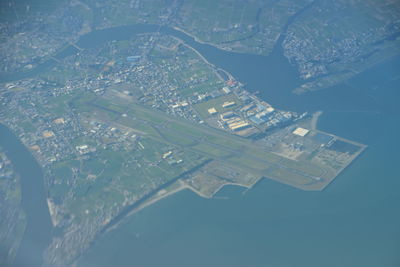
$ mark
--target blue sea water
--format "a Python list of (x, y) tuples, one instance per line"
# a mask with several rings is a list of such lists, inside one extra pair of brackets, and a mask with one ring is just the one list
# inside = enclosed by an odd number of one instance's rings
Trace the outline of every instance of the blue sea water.
[[(344, 266), (354, 267), (359, 266), (400, 266), (400, 233), (399, 194), (400, 180), (398, 169), (398, 140), (399, 122), (398, 118), (387, 119), (383, 133), (352, 166), (345, 171), (324, 192), (305, 192), (265, 179), (253, 189), (243, 194), (243, 189), (231, 187), (224, 189), (219, 195), (230, 199), (203, 199), (190, 192), (182, 192), (158, 203), (132, 216), (118, 229), (101, 238), (78, 266), (183, 266)], [(335, 115), (328, 114), (322, 118), (322, 126), (331, 119), (337, 122), (345, 114)], [(335, 128), (347, 133), (348, 127), (344, 124), (341, 130), (337, 124)]]
[[(188, 191), (181, 192), (151, 206), (132, 216), (126, 218), (118, 228), (98, 238), (91, 249), (79, 259), (77, 267), (105, 266), (176, 267), (216, 266), (315, 267), (326, 266), (351, 267), (400, 266), (400, 176), (398, 168), (400, 143), (399, 139), (400, 125), (400, 58), (390, 60), (332, 88), (299, 96), (294, 95), (290, 91), (300, 84), (294, 67), (289, 65), (279, 47), (268, 57), (241, 55), (221, 51), (212, 47), (194, 42), (191, 38), (167, 29), (164, 33), (169, 33), (181, 38), (201, 52), (210, 62), (229, 71), (242, 82), (246, 84), (248, 91), (260, 91), (260, 97), (277, 107), (297, 111), (324, 111), (318, 126), (322, 130), (367, 144), (367, 150), (329, 186), (322, 192), (306, 192), (265, 179), (249, 192), (237, 187), (226, 187), (218, 194), (229, 199), (204, 199)], [(89, 47), (102, 41), (130, 38), (136, 31), (153, 31), (160, 27), (140, 28), (119, 28), (87, 35), (79, 45)], [(28, 230), (23, 242), (27, 244), (41, 235), (47, 236), (52, 226), (38, 227), (48, 224), (48, 216), (32, 216), (35, 221), (28, 220)], [(25, 203), (39, 195), (43, 198), (45, 194), (27, 190)], [(24, 75), (34, 75), (52, 66), (45, 64), (40, 68)], [(26, 205), (25, 209), (34, 214), (37, 208)], [(73, 53), (73, 49), (67, 49), (59, 54)], [(25, 251), (23, 246), (19, 254), (23, 259)], [(45, 201), (38, 201), (41, 208), (45, 207)], [(40, 224), (38, 218), (44, 218)]]
[[(228, 267), (236, 266), (267, 267), (375, 267), (379, 266), (394, 267), (400, 266), (400, 173), (398, 168), (400, 161), (400, 115), (399, 101), (400, 97), (400, 60), (397, 58), (379, 65), (336, 87), (302, 96), (292, 96), (282, 88), (266, 89), (260, 92), (264, 99), (275, 99), (278, 104), (284, 106), (286, 101), (296, 110), (324, 110), (317, 128), (369, 145), (367, 150), (330, 185), (323, 192), (306, 192), (265, 179), (249, 192), (237, 187), (226, 187), (217, 195), (229, 198), (203, 199), (188, 191), (181, 192), (153, 205), (128, 218), (116, 229), (99, 238), (89, 252), (80, 259), (78, 267), (105, 266), (136, 266), (147, 267), (162, 266), (185, 267), (209, 266)], [(253, 76), (249, 86), (263, 88), (267, 81)], [(238, 72), (239, 77), (252, 77), (249, 73), (242, 75)], [(271, 83), (267, 88), (275, 88)]]

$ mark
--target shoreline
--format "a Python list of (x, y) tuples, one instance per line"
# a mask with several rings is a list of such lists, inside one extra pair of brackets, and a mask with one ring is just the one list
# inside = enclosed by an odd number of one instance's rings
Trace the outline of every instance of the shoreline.
[[(168, 25), (159, 25), (163, 27), (165, 26), (180, 32), (190, 37), (196, 42), (201, 44), (208, 45), (220, 50), (231, 53), (247, 55), (263, 56), (265, 57), (270, 55), (273, 51), (273, 49), (270, 51), (264, 54), (265, 53), (256, 53), (252, 52), (238, 51), (232, 48), (228, 48), (218, 45), (218, 44), (205, 41), (201, 40), (196, 36), (179, 27), (180, 26)], [(278, 41), (279, 37), (275, 40)], [(231, 42), (233, 41), (229, 41), (227, 42)], [(276, 43), (273, 45), (275, 46)]]
[(316, 131), (317, 131), (317, 125), (321, 115), (323, 114), (323, 111), (316, 111), (318, 112), (314, 112), (312, 116), (311, 123), (310, 121), (310, 126), (311, 130)]
[(107, 233), (112, 230), (116, 228), (127, 218), (131, 216), (149, 206), (156, 203), (161, 200), (181, 191), (182, 191), (188, 188), (187, 187), (183, 185), (183, 181), (178, 180), (177, 182), (179, 182), (180, 186), (170, 191), (165, 192), (167, 193), (160, 194), (161, 191), (166, 189), (163, 189), (159, 191), (158, 191), (156, 196), (154, 196), (130, 211), (124, 216), (124, 218), (114, 225), (106, 230), (105, 233)]
[[(181, 44), (190, 49), (195, 53), (207, 64), (214, 69), (214, 73), (219, 77), (221, 81), (226, 82), (224, 78), (217, 72), (220, 71), (221, 71), (225, 73), (229, 79), (235, 79), (233, 75), (226, 70), (219, 67), (211, 63), (196, 49), (183, 40), (175, 36), (171, 36), (175, 39), (179, 40)], [(213, 46), (213, 45), (206, 43), (198, 42), (200, 43)], [(197, 42), (196, 38), (189, 35), (191, 37)], [(216, 47), (218, 49), (223, 50), (225, 50), (218, 47)]]
[[(156, 195), (146, 201), (130, 211), (117, 223), (110, 227), (105, 231), (99, 235), (96, 235), (95, 239), (91, 243), (91, 247), (102, 235), (106, 234), (120, 226), (120, 224), (124, 222), (127, 218), (156, 203), (175, 194), (185, 190), (188, 190), (192, 192), (196, 195), (203, 198), (208, 199), (213, 199), (218, 192), (222, 190), (222, 188), (229, 185), (242, 187), (247, 189), (242, 193), (244, 194), (253, 187), (266, 177), (257, 178), (252, 184), (246, 185), (242, 184), (229, 182), (221, 185), (209, 196), (204, 194), (187, 184), (182, 180), (180, 179), (176, 181), (179, 185), (179, 186), (169, 191), (167, 191), (164, 189), (159, 190)], [(71, 266), (77, 266), (77, 264), (82, 255), (81, 253), (76, 259), (72, 261)], [(159, 194), (164, 191), (163, 190), (167, 192)]]
[(226, 186), (230, 186), (228, 185), (242, 187), (246, 189), (245, 193), (246, 192), (254, 187), (259, 182), (265, 178), (261, 177), (257, 179), (252, 183), (247, 185), (238, 183), (230, 182), (224, 183), (219, 186), (209, 195), (203, 193), (199, 191), (193, 187), (189, 185), (182, 180), (178, 180), (179, 186), (169, 191), (162, 189), (158, 191), (156, 195), (149, 199), (132, 210), (119, 222), (106, 230), (105, 233), (107, 233), (112, 230), (118, 227), (125, 219), (150, 206), (168, 197), (185, 190), (189, 190), (194, 193), (198, 196), (206, 199), (210, 199), (214, 198), (217, 193), (222, 190)]
[(253, 188), (257, 183), (263, 179), (265, 178), (263, 177), (259, 177), (261, 178), (257, 178), (253, 183), (247, 184), (243, 184), (232, 182), (228, 182), (224, 183), (219, 186), (209, 195), (207, 195), (190, 186), (191, 185), (187, 185), (187, 189), (188, 189), (195, 193), (199, 196), (205, 198), (210, 199), (214, 198), (216, 194), (220, 191), (226, 186), (236, 186), (245, 188), (246, 190), (247, 191)]
[[(163, 189), (159, 190), (155, 195), (132, 210), (125, 216), (125, 218), (136, 213), (145, 208), (161, 200), (181, 191), (185, 189), (189, 189), (193, 192), (197, 194), (198, 196), (211, 199), (226, 185), (232, 185), (244, 187), (250, 189), (259, 181), (264, 177), (260, 177), (255, 183), (250, 186), (245, 185), (236, 183), (225, 183), (220, 185), (213, 193), (208, 196), (179, 180), (177, 182), (181, 183), (178, 187), (164, 193), (161, 193)], [(205, 57), (201, 53), (191, 46), (186, 43), (182, 40), (182, 44), (193, 50), (199, 57), (212, 67), (216, 68), (214, 64), (209, 63)], [(311, 128), (316, 131), (318, 120), (322, 113), (323, 112), (319, 111), (313, 114)], [(215, 45), (200, 41), (195, 37), (185, 32), (178, 28), (175, 30), (181, 31), (186, 34), (192, 37), (197, 42), (205, 44), (210, 45), (218, 49), (228, 51), (219, 47)], [(121, 220), (120, 222), (109, 228), (106, 232), (119, 226), (119, 224), (125, 220)], [(330, 184), (336, 177), (335, 176), (324, 188)], [(338, 172), (338, 174), (345, 168), (351, 164), (348, 164), (342, 169)], [(354, 158), (358, 157), (358, 153)], [(281, 183), (283, 181), (276, 180)], [(229, 52), (236, 53), (236, 52), (229, 51)], [(352, 159), (351, 163), (355, 159)], [(364, 150), (362, 149), (360, 153)], [(290, 186), (294, 186), (289, 184), (288, 184)], [(267, 177), (265, 178), (272, 179)]]
[(228, 52), (236, 53), (241, 54), (248, 54), (246, 53), (242, 53), (232, 50), (231, 50), (218, 46), (218, 44), (208, 42), (200, 40), (198, 37), (193, 34), (190, 33), (183, 29), (178, 27), (179, 26), (167, 26), (175, 30), (183, 33), (186, 35), (190, 36), (196, 42), (202, 44), (209, 45), (221, 50)]
[(214, 69), (214, 73), (220, 78), (220, 80), (225, 82), (225, 81), (218, 72), (217, 67), (213, 64), (208, 61), (200, 52), (188, 44), (183, 40), (177, 37), (173, 36), (173, 38), (179, 40), (181, 45), (182, 45), (193, 51), (195, 53), (208, 65), (213, 69)]
[(356, 161), (363, 152), (367, 149), (368, 145), (363, 144), (349, 139), (338, 136), (334, 134), (325, 132), (326, 131), (318, 130), (318, 122), (321, 117), (323, 113), (323, 111), (317, 111), (313, 113), (310, 123), (310, 129), (313, 131), (324, 134), (332, 136), (338, 140), (349, 143), (353, 145), (357, 146), (360, 148), (351, 158), (346, 165), (343, 166), (335, 172), (335, 176), (327, 181), (318, 191), (323, 191), (335, 180), (342, 174), (345, 169), (346, 169)]

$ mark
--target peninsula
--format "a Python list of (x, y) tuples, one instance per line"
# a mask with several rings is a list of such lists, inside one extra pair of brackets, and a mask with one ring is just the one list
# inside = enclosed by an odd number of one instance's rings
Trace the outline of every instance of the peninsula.
[(112, 228), (125, 216), (183, 189), (189, 189), (203, 197), (211, 198), (225, 185), (237, 185), (250, 188), (263, 177), (304, 190), (322, 190), (364, 150), (365, 146), (316, 129), (317, 114), (299, 113), (279, 109), (248, 91), (235, 77), (208, 62), (200, 53), (179, 38), (159, 33), (143, 33), (125, 40), (112, 40), (83, 49), (59, 59), (54, 67), (43, 71), (36, 76), (3, 84), (0, 100), (5, 109), (1, 114), (1, 122), (9, 127), (31, 151), (44, 170), (48, 204), (53, 226), (62, 229), (63, 234), (54, 238), (46, 253), (46, 263), (53, 265), (72, 261), (89, 246), (98, 234)]

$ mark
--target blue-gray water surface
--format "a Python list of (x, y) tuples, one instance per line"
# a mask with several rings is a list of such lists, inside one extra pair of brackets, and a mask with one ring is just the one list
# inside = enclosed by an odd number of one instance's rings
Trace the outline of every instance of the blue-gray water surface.
[(400, 266), (400, 241), (399, 188), (400, 184), (397, 153), (399, 144), (397, 132), (400, 130), (398, 117), (364, 117), (361, 123), (359, 116), (343, 113), (328, 114), (323, 116), (320, 127), (353, 138), (364, 135), (358, 125), (385, 120), (379, 125), (382, 132), (372, 140), (367, 151), (323, 192), (305, 192), (265, 179), (253, 189), (242, 195), (243, 190), (232, 187), (224, 189), (219, 195), (230, 199), (203, 199), (190, 192), (182, 192), (160, 202), (132, 216), (116, 230), (99, 239), (91, 250), (80, 262), (79, 267), (104, 266), (140, 266), (144, 267), (165, 266), (183, 267), (212, 266), (276, 266), (289, 267), (296, 266), (355, 267)]
[(16, 267), (40, 267), (42, 264), (42, 253), (51, 241), (51, 237), (52, 227), (49, 213), (46, 201), (46, 194), (43, 181), (43, 174), (40, 167), (28, 150), (8, 128), (0, 124), (0, 145), (5, 151), (12, 162), (17, 174), (20, 175), (22, 200), (21, 205), (25, 213), (28, 222), (24, 233), (24, 237), (21, 243), (13, 266)]
[[(259, 91), (262, 98), (280, 108), (297, 111), (324, 111), (318, 128), (369, 145), (368, 149), (323, 192), (306, 192), (268, 180), (263, 180), (253, 189), (244, 194), (242, 189), (234, 187), (225, 188), (218, 194), (229, 199), (203, 199), (188, 191), (181, 192), (153, 205), (126, 219), (117, 229), (99, 237), (89, 252), (83, 255), (77, 265), (81, 267), (102, 266), (180, 267), (195, 266), (267, 266), (309, 266), (350, 266), (400, 266), (400, 214), (398, 206), (400, 202), (400, 176), (397, 168), (400, 143), (398, 136), (400, 125), (399, 95), (400, 59), (396, 58), (379, 65), (336, 87), (300, 96), (293, 95), (290, 91), (300, 84), (295, 68), (289, 64), (283, 55), (279, 45), (269, 57), (234, 54), (201, 44), (178, 32), (153, 26), (124, 27), (91, 33), (77, 43), (84, 48), (112, 39), (120, 40), (130, 38), (133, 34), (158, 30), (177, 36), (198, 50), (212, 63), (230, 72), (251, 91)], [(22, 73), (15, 76), (0, 76), (1, 80), (33, 76), (53, 66), (48, 62), (28, 73)], [(51, 226), (44, 229), (35, 220), (29, 223), (40, 233), (48, 233)], [(61, 58), (75, 51), (69, 47), (57, 56)], [(34, 230), (25, 235), (25, 240), (29, 240)], [(26, 195), (34, 199), (34, 191)], [(25, 209), (36, 210), (25, 204)], [(42, 208), (44, 201), (39, 201)], [(43, 222), (48, 223), (48, 216)]]
[(234, 187), (225, 188), (218, 194), (230, 199), (203, 199), (188, 191), (176, 194), (130, 217), (118, 228), (99, 238), (89, 252), (80, 259), (78, 267), (107, 266), (139, 266), (143, 267), (166, 266), (180, 267), (215, 266), (294, 267), (298, 266), (353, 267), (400, 266), (400, 176), (397, 166), (400, 162), (398, 155), (400, 144), (398, 137), (400, 126), (399, 90), (400, 60), (396, 58), (379, 65), (338, 86), (321, 91), (298, 96), (292, 95), (289, 91), (298, 85), (298, 80), (293, 70), (278, 52), (269, 57), (260, 57), (241, 55), (235, 58), (200, 45), (191, 44), (213, 63), (226, 69), (247, 85), (249, 90), (260, 91), (260, 96), (271, 103), (290, 110), (305, 111), (323, 110), (324, 114), (318, 125), (320, 129), (367, 144), (369, 148), (323, 192), (306, 192), (268, 180), (263, 180), (253, 189), (244, 194), (242, 189)]

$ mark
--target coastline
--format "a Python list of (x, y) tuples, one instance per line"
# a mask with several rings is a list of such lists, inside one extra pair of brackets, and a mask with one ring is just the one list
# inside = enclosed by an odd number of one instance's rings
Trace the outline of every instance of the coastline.
[(176, 181), (176, 183), (179, 183), (179, 186), (169, 191), (162, 189), (158, 191), (156, 195), (150, 198), (143, 203), (138, 206), (130, 211), (124, 218), (124, 219), (114, 225), (106, 230), (105, 233), (107, 233), (112, 230), (118, 227), (120, 223), (121, 223), (127, 218), (144, 209), (145, 208), (150, 206), (168, 197), (180, 192), (184, 190), (189, 190), (191, 191), (200, 197), (208, 199), (214, 198), (216, 194), (220, 191), (226, 186), (236, 186), (246, 188), (246, 191), (251, 189), (260, 181), (264, 179), (264, 177), (260, 177), (253, 182), (249, 184), (243, 184), (231, 182), (224, 183), (219, 186), (209, 195), (203, 193), (191, 186), (186, 183), (181, 179)]
[(320, 118), (320, 117), (323, 113), (323, 111), (316, 111), (318, 112), (314, 112), (312, 116), (311, 123), (310, 121), (310, 126), (311, 130), (312, 130), (316, 131), (317, 129), (318, 121)]
[[(225, 183), (219, 186), (212, 194), (208, 195), (204, 194), (190, 186), (186, 184), (180, 180), (176, 181), (180, 183), (179, 187), (173, 189), (173, 190), (162, 193), (163, 188), (157, 192), (156, 195), (150, 198), (127, 214), (126, 218), (127, 217), (157, 202), (158, 201), (163, 199), (169, 196), (184, 190), (185, 189), (189, 189), (193, 192), (202, 197), (207, 198), (212, 198), (226, 185), (234, 185), (244, 187), (248, 189), (252, 188), (258, 181), (263, 178), (259, 178), (253, 185), (249, 186), (241, 184), (235, 183)], [(313, 122), (311, 125), (312, 129), (316, 130), (317, 126), (318, 120), (322, 112), (319, 111), (313, 114), (313, 119), (312, 117)], [(212, 65), (210, 66), (216, 67), (207, 61), (201, 53), (183, 41), (181, 43), (190, 48), (202, 58), (206, 63)], [(215, 47), (219, 49), (224, 50), (215, 45), (200, 41), (197, 38), (193, 37), (197, 42), (207, 44)], [(113, 229), (120, 224), (116, 224), (106, 231)], [(346, 166), (338, 172), (340, 173), (344, 168), (348, 166)], [(331, 181), (325, 185), (328, 186)], [(187, 34), (191, 36), (191, 35), (185, 32), (183, 33)], [(50, 212), (51, 213), (50, 207), (48, 207)], [(34, 153), (31, 154), (35, 157)], [(355, 157), (359, 156), (357, 154)], [(335, 179), (333, 177), (332, 181)]]
[[(176, 182), (180, 182), (180, 186), (170, 191), (167, 191), (164, 189), (158, 191), (156, 195), (150, 198), (127, 213), (122, 220), (112, 226), (105, 231), (105, 233), (107, 233), (112, 230), (118, 227), (125, 219), (147, 207), (161, 200), (181, 191), (188, 188), (179, 180)], [(166, 193), (159, 194), (161, 193), (159, 192), (164, 192), (162, 190), (166, 191)]]
[[(175, 182), (180, 184), (177, 187), (171, 190), (162, 189), (157, 192), (156, 195), (148, 199), (126, 214), (125, 218), (105, 231), (106, 233), (115, 228), (128, 217), (134, 214), (155, 203), (184, 190), (189, 190), (191, 191), (200, 197), (208, 199), (214, 198), (217, 193), (223, 189), (223, 187), (230, 185), (235, 186), (246, 188), (244, 193), (251, 189), (260, 181), (266, 178), (272, 180), (291, 186), (293, 185), (280, 180), (273, 179), (269, 177), (259, 177), (253, 182), (249, 184), (244, 184), (232, 182), (226, 182), (220, 185), (213, 190), (211, 194), (206, 194), (191, 186), (181, 179), (180, 179)], [(356, 142), (334, 135), (338, 140), (342, 140), (353, 144), (362, 148), (355, 154), (347, 165), (342, 167), (332, 179), (321, 188), (317, 191), (323, 191), (327, 186), (331, 184), (334, 179), (345, 169), (352, 164), (357, 157), (364, 151), (367, 146), (363, 144)], [(330, 135), (333, 135), (317, 129), (318, 121), (322, 115), (324, 111), (317, 111), (312, 114), (312, 117), (310, 123), (310, 129), (314, 131)], [(299, 186), (295, 187), (302, 190), (306, 190), (305, 187)]]
[(352, 156), (348, 163), (336, 171), (336, 175), (325, 183), (323, 187), (321, 187), (319, 191), (323, 191), (324, 190), (341, 174), (342, 174), (345, 169), (354, 163), (356, 159), (358, 159), (361, 154), (365, 151), (368, 146), (364, 144), (338, 136), (334, 134), (328, 133), (324, 131), (320, 130), (318, 130), (318, 122), (323, 114), (323, 111), (317, 111), (313, 113), (310, 123), (310, 129), (313, 131), (324, 134), (333, 136), (338, 140), (346, 142), (354, 145), (360, 147), (359, 151)]

